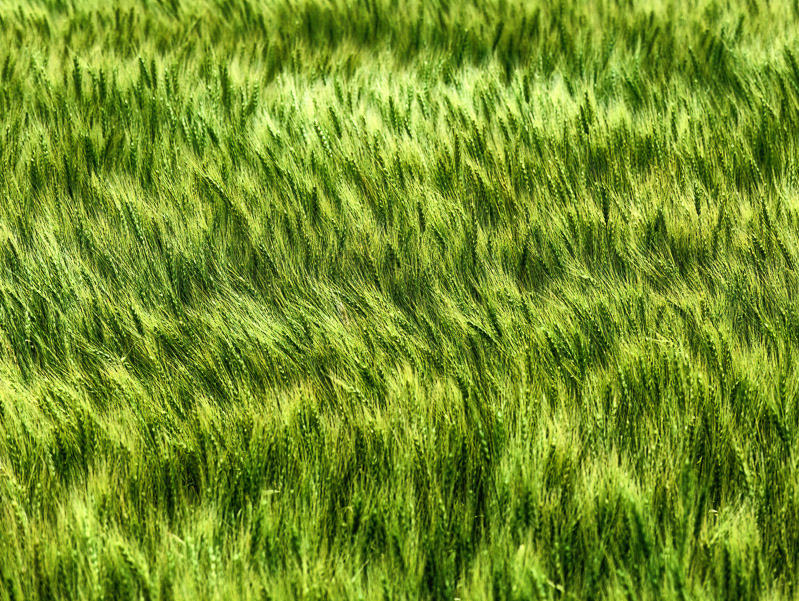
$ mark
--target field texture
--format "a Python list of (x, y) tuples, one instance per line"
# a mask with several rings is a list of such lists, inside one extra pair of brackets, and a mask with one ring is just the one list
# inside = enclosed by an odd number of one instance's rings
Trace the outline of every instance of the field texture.
[(795, 599), (799, 594), (799, 7), (796, 0), (515, 2), (510, 0), (302, 0), (0, 1), (0, 600), (386, 599)]

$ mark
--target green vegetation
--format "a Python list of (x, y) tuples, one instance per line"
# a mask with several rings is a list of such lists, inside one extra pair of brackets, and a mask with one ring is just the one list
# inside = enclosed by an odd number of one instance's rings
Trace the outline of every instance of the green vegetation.
[(792, 599), (799, 591), (799, 4), (780, 0), (674, 2), (589, 0), (534, 4), (501, 0), (203, 0), (121, 0), (0, 2), (0, 599), (387, 599)]

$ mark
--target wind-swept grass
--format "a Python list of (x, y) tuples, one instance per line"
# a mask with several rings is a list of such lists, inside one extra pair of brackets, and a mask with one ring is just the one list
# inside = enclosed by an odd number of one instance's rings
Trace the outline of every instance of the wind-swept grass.
[(791, 599), (799, 595), (799, 362), (799, 9), (794, 1), (610, 2), (246, 0), (79, 2), (14, 0), (0, 5), (0, 599)]

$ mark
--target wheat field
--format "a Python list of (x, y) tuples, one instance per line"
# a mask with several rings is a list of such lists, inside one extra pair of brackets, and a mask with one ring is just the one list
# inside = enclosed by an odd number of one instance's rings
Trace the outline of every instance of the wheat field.
[(799, 21), (797, 0), (559, 0), (550, 3), (509, 0), (6, 0), (0, 3), (0, 600), (256, 600), (796, 599), (799, 593)]

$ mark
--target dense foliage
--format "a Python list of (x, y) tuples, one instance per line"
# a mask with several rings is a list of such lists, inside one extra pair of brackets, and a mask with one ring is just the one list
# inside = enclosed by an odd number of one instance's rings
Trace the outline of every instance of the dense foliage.
[(0, 599), (623, 599), (795, 598), (799, 593), (799, 351), (799, 4), (794, 0), (680, 1), (302, 0), (29, 1), (0, 2)]

